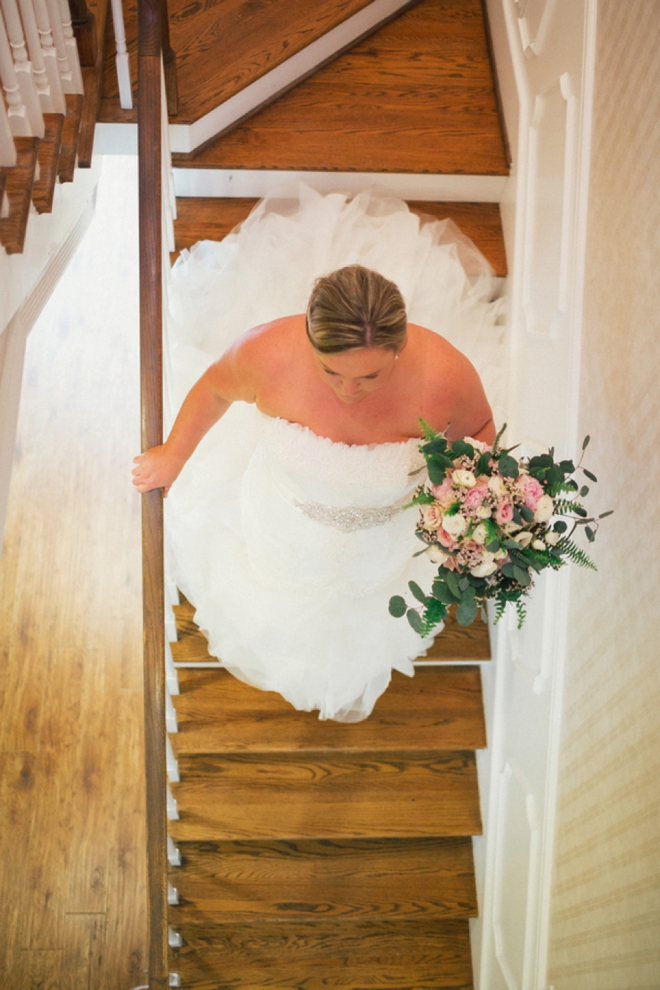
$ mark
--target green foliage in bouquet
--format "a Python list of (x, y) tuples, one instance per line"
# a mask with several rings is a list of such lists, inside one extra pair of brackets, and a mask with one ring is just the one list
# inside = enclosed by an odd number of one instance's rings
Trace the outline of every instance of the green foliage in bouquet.
[[(535, 575), (548, 567), (557, 570), (569, 562), (595, 570), (594, 563), (572, 538), (581, 526), (589, 542), (594, 541), (600, 520), (612, 513), (606, 512), (591, 518), (581, 501), (590, 493), (588, 485), (579, 485), (575, 477), (579, 470), (592, 482), (598, 481), (589, 470), (568, 460), (555, 461), (553, 448), (546, 454), (519, 460), (510, 455), (515, 447), (501, 448), (502, 427), (491, 447), (468, 438), (451, 442), (421, 421), (425, 442), (419, 447), (427, 463), (429, 482), (421, 483), (410, 504), (421, 508), (416, 534), (427, 546), (417, 554), (426, 553), (440, 565), (429, 594), (412, 581), (408, 588), (418, 604), (410, 607), (402, 595), (391, 597), (388, 610), (395, 618), (405, 617), (419, 636), (427, 636), (447, 616), (449, 608), (456, 605), (456, 617), (460, 625), (470, 625), (479, 613), (485, 621), (485, 601), (494, 600), (496, 623), (510, 601), (516, 606), (519, 628), (525, 620), (525, 597), (530, 593)], [(590, 439), (587, 435), (581, 448), (584, 453)]]

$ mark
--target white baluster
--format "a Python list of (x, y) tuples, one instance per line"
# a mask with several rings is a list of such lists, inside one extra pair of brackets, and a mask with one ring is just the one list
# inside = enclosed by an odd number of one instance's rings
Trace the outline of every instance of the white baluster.
[(182, 859), (180, 851), (170, 836), (168, 834), (167, 839), (168, 860), (171, 866), (178, 867), (182, 865)]
[(59, 0), (46, 0), (51, 31), (57, 55), (58, 69), (64, 93), (76, 93), (77, 91), (71, 67), (68, 58), (68, 51), (63, 31), (59, 6)]
[(44, 122), (32, 66), (27, 50), (19, 12), (16, 0), (2, 0), (2, 8), (10, 46), (13, 54), (14, 66), (19, 87), (29, 118), (32, 134), (41, 138), (44, 134)]
[(120, 106), (125, 109), (129, 109), (133, 107), (129, 57), (127, 50), (122, 4), (121, 0), (111, 0), (116, 52), (115, 59), (120, 102)]
[(169, 926), (168, 931), (168, 943), (171, 948), (178, 948), (182, 947), (183, 943), (183, 939), (181, 933), (177, 932)]
[(180, 778), (178, 765), (169, 736), (166, 736), (166, 762), (168, 779), (172, 782), (179, 782)]
[(31, 0), (19, 0), (21, 7), (21, 18), (26, 39), (28, 52), (32, 67), (32, 73), (40, 103), (42, 113), (58, 112), (52, 100), (50, 83), (46, 69), (38, 30)]
[(49, 85), (53, 112), (66, 113), (66, 107), (57, 59), (57, 53), (52, 36), (49, 17), (45, 0), (19, 0), (22, 18), (28, 41), (28, 47), (34, 65), (36, 61), (33, 46), (31, 22), (34, 22), (38, 36), (44, 65)]
[(168, 905), (173, 906), (178, 905), (179, 901), (178, 891), (168, 880)]
[(68, 62), (71, 69), (72, 77), (76, 93), (83, 94), (84, 90), (77, 45), (72, 25), (71, 14), (69, 7), (68, 0), (59, 0), (60, 18), (64, 40), (68, 55)]
[(23, 102), (18, 82), (14, 68), (14, 64), (3, 18), (0, 16), (0, 76), (6, 99), (9, 125), (11, 132), (14, 136), (31, 136), (31, 128), (27, 110)]
[[(161, 58), (161, 112), (162, 134), (161, 144), (162, 150), (161, 154), (162, 186), (162, 216), (164, 239), (170, 252), (175, 250), (174, 218), (176, 217), (176, 197), (174, 193), (174, 181), (171, 163), (171, 153), (169, 135), (169, 123), (167, 111), (167, 99), (164, 70)], [(165, 269), (169, 269), (169, 258)]]
[(166, 682), (171, 696), (179, 695), (180, 691), (177, 670), (174, 664), (170, 643), (166, 634), (165, 647), (165, 658)]
[(176, 715), (176, 711), (174, 707), (169, 689), (166, 682), (166, 689), (165, 693), (166, 703), (166, 724), (167, 732), (174, 733), (178, 732), (178, 727)]
[[(16, 148), (11, 131), (5, 106), (4, 100), (0, 99), (0, 167), (14, 167), (16, 163)], [(8, 201), (5, 193), (0, 204), (0, 217), (4, 217), (8, 215)]]
[(178, 820), (179, 816), (177, 803), (171, 792), (170, 788), (168, 783), (167, 788), (167, 816), (168, 820)]

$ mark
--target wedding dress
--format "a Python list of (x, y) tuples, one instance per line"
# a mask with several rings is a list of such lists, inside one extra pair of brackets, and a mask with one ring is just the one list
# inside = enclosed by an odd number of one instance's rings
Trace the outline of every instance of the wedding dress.
[[(166, 503), (166, 535), (176, 583), (196, 608), (196, 621), (209, 640), (209, 650), (231, 673), (254, 686), (278, 692), (299, 710), (319, 710), (319, 717), (353, 722), (368, 716), (395, 669), (412, 676), (414, 659), (429, 647), (405, 622), (388, 614), (389, 596), (406, 592), (409, 579), (427, 586), (436, 569), (425, 555), (412, 557), (421, 546), (414, 536), (415, 510), (402, 510), (420, 480), (418, 441), (350, 446), (318, 436), (304, 426), (261, 414), (255, 406), (237, 402), (205, 437), (172, 488)], [(321, 195), (304, 186), (280, 190), (261, 203), (240, 228), (218, 243), (205, 240), (182, 254), (173, 268), (169, 285), (169, 324), (166, 345), (167, 406), (174, 414), (192, 384), (240, 332), (278, 317), (303, 312), (315, 278), (356, 261), (395, 281), (406, 298), (409, 320), (441, 333), (473, 360), (496, 409), (501, 398), (504, 358), (501, 301), (492, 301), (494, 286), (491, 270), (481, 255), (450, 221), (421, 223), (402, 201), (365, 191), (351, 199), (342, 194)]]

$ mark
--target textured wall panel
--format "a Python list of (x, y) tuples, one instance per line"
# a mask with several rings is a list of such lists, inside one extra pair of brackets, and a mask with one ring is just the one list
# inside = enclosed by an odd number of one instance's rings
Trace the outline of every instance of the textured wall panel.
[(600, 573), (575, 572), (572, 581), (572, 607), (561, 763), (549, 982), (557, 990), (653, 990), (660, 987), (660, 788), (660, 609), (657, 604), (660, 585), (660, 20), (660, 5), (654, 0), (600, 0), (581, 388), (581, 428), (594, 436), (586, 464), (600, 477), (591, 499), (598, 510), (616, 507), (616, 514), (605, 522), (593, 550)]

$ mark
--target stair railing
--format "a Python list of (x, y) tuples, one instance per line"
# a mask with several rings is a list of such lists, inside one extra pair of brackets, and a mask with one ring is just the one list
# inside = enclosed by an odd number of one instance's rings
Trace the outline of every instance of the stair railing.
[[(0, 98), (0, 167), (14, 167), (17, 159), (16, 150), (4, 101)], [(0, 217), (5, 216), (6, 201), (6, 196), (3, 194), (1, 198), (0, 207)]]
[[(142, 495), (144, 650), (144, 685), (149, 947), (149, 988), (179, 985), (177, 975), (168, 973), (168, 945), (179, 945), (178, 937), (167, 928), (167, 904), (177, 902), (176, 889), (168, 883), (168, 864), (180, 865), (180, 855), (167, 833), (167, 820), (179, 817), (167, 780), (178, 781), (178, 767), (167, 733), (178, 731), (172, 695), (178, 693), (178, 683), (166, 630), (162, 492), (158, 490)], [(139, 173), (141, 386), (142, 406), (142, 450), (163, 442), (163, 374), (162, 345), (166, 307), (166, 281), (162, 275), (169, 267), (169, 251), (174, 249), (173, 221), (176, 210), (169, 149), (167, 71), (163, 56), (163, 18), (168, 16), (163, 0), (142, 0), (138, 6), (139, 37), (138, 50), (138, 151)]]

